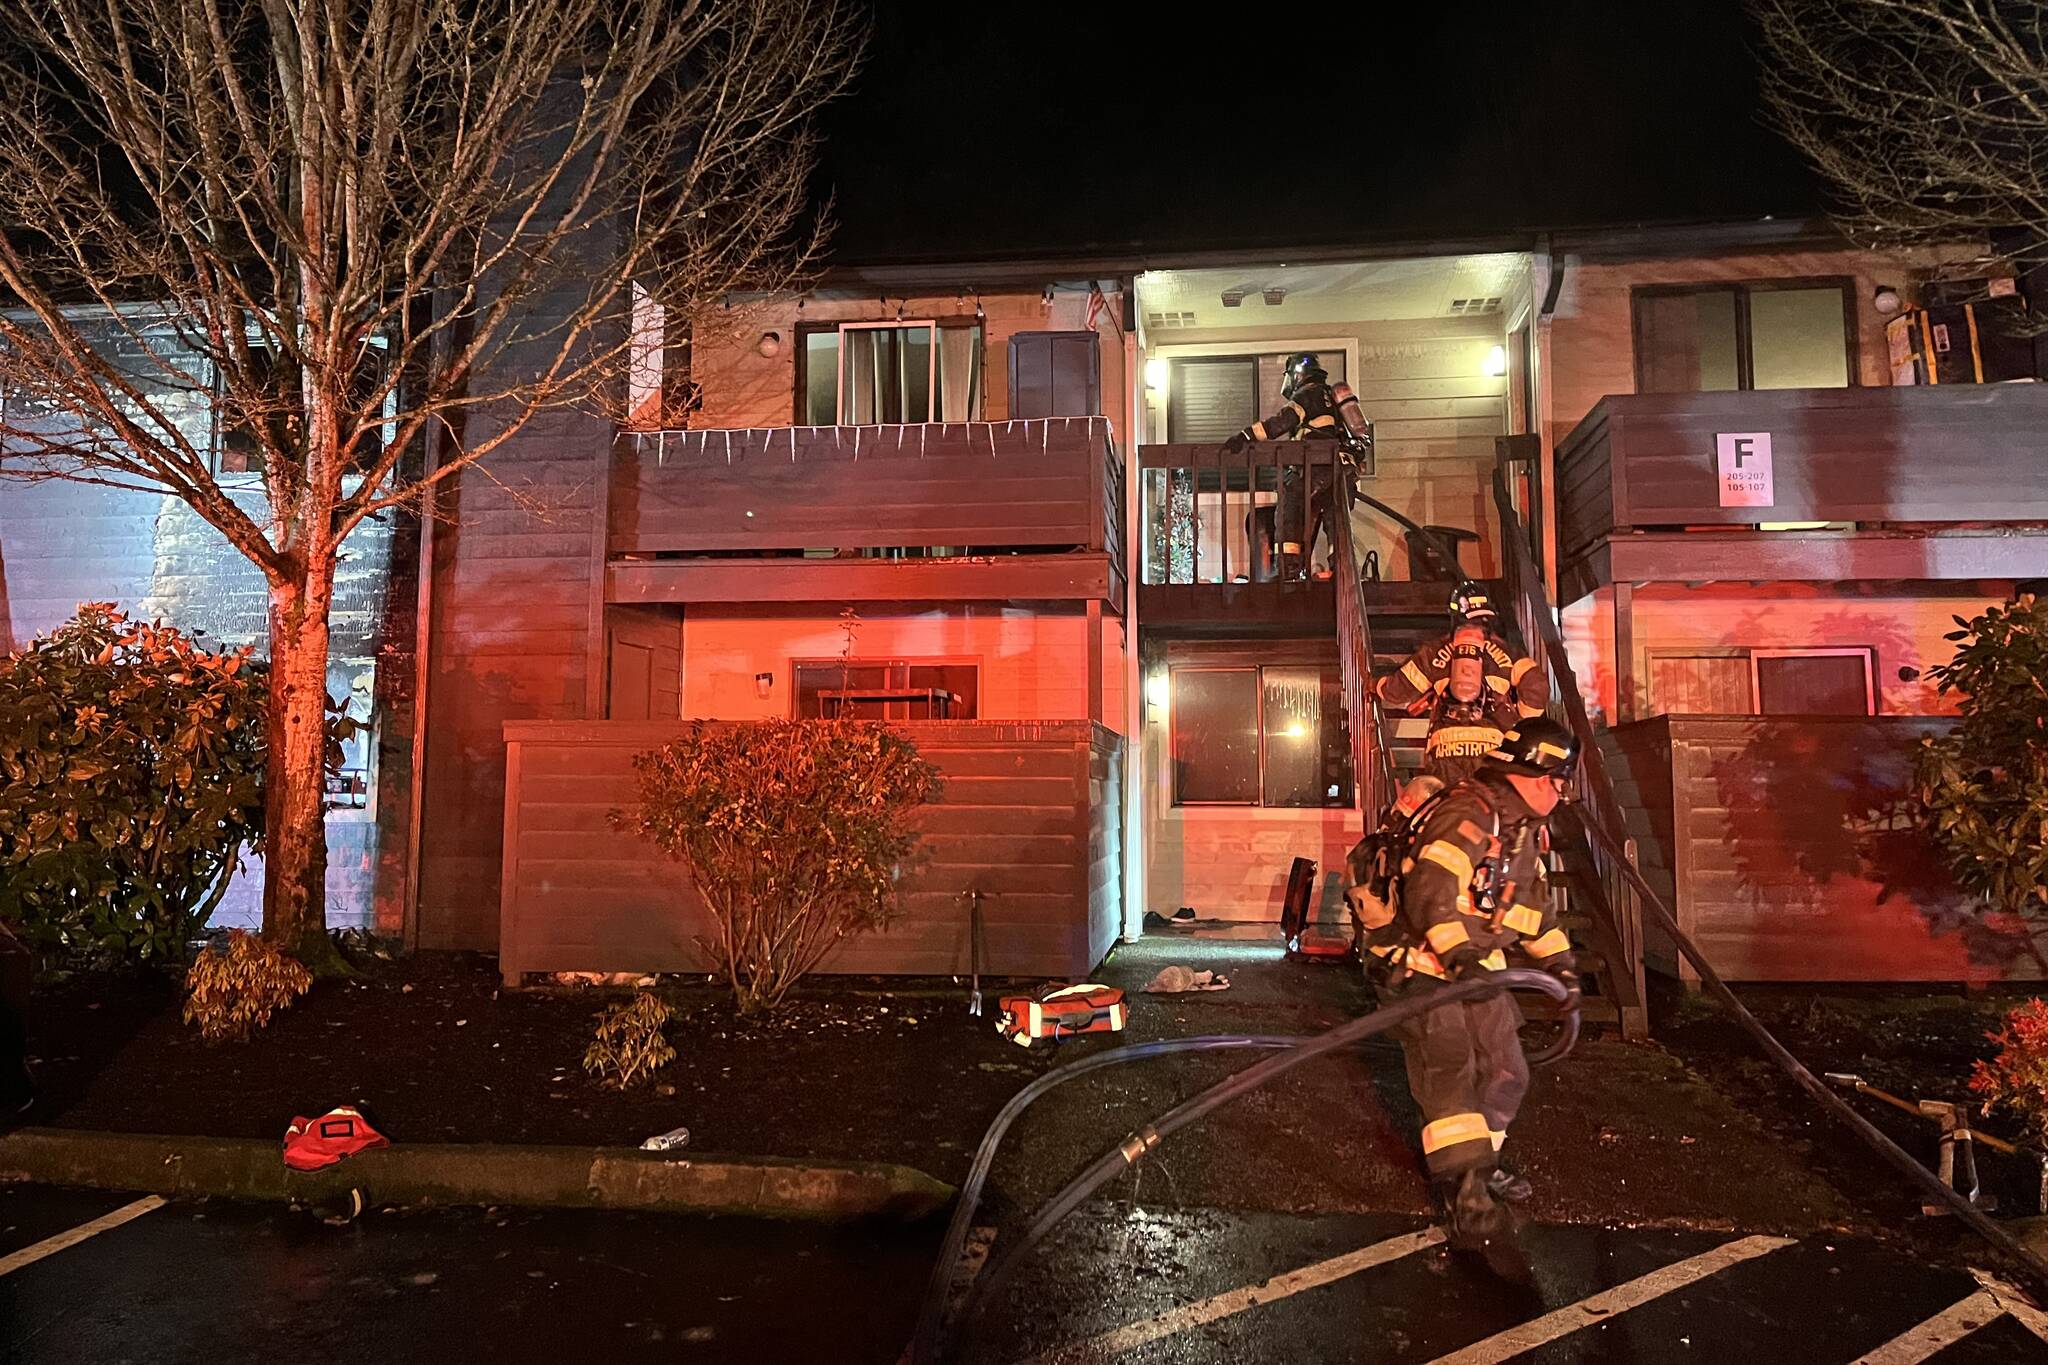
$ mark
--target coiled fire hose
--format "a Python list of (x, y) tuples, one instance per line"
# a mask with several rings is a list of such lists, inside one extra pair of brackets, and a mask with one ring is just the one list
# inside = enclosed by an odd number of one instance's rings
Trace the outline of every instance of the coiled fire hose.
[(2048, 1261), (2028, 1249), (1846, 1103), (1792, 1055), (1741, 1002), (1677, 922), (1669, 908), (1627, 856), (1617, 839), (1592, 821), (1581, 820), (1582, 827), (1613, 857), (1660, 927), (1698, 971), (1704, 983), (1764, 1051), (1820, 1105), (1856, 1133), (1858, 1137), (1921, 1188), (1950, 1209), (1977, 1234), (2026, 1270), (2038, 1290), (2048, 1289)]
[[(1389, 1029), (1429, 1010), (1519, 987), (1536, 990), (1564, 1004), (1571, 996), (1565, 985), (1549, 972), (1520, 967), (1450, 984), (1382, 1008), (1314, 1036), (1215, 1035), (1138, 1044), (1100, 1053), (1038, 1078), (1010, 1100), (992, 1122), (975, 1155), (926, 1288), (908, 1358), (912, 1365), (936, 1365), (948, 1327), (947, 1304), (954, 1274), (998, 1146), (1017, 1116), (1051, 1089), (1103, 1067), (1181, 1053), (1254, 1048), (1279, 1051), (1173, 1107), (1091, 1163), (1040, 1210), (1018, 1240), (993, 1259), (971, 1287), (952, 1321), (963, 1324), (1055, 1226), (1105, 1183), (1136, 1164), (1168, 1135), (1233, 1099), (1255, 1090), (1304, 1062)], [(1546, 1067), (1568, 1053), (1578, 1036), (1579, 1013), (1574, 1007), (1564, 1012), (1562, 1037), (1530, 1061)]]

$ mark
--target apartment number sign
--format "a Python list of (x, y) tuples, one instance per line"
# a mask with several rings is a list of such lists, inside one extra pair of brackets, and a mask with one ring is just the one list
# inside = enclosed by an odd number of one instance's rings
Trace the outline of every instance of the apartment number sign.
[(1772, 455), (1772, 435), (1768, 432), (1717, 433), (1715, 438), (1718, 478), (1719, 507), (1772, 507), (1775, 500)]

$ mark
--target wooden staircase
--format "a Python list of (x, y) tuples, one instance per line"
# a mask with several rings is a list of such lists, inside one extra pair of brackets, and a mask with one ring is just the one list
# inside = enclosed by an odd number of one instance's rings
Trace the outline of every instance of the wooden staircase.
[[(1497, 487), (1510, 558), (1507, 577), (1486, 586), (1508, 609), (1502, 631), (1520, 648), (1524, 634), (1540, 639), (1528, 650), (1543, 664), (1552, 687), (1552, 712), (1580, 737), (1584, 757), (1577, 801), (1553, 819), (1549, 878), (1559, 920), (1578, 946), (1585, 1022), (1613, 1025), (1627, 1038), (1647, 1035), (1640, 948), (1640, 918), (1633, 901), (1609, 892), (1621, 879), (1598, 861), (1580, 820), (1618, 821), (1604, 767), (1552, 618), (1541, 596), (1515, 512)], [(1400, 666), (1423, 642), (1437, 638), (1451, 625), (1446, 610), (1450, 584), (1358, 584), (1355, 551), (1346, 516), (1338, 516), (1332, 567), (1337, 581), (1338, 636), (1361, 807), (1372, 822), (1406, 781), (1421, 770), (1427, 722), (1424, 718), (1384, 715), (1372, 693), (1372, 680)], [(1547, 1000), (1525, 1002), (1539, 1020), (1550, 1012)], [(1343, 470), (1341, 494), (1350, 494), (1349, 470)]]

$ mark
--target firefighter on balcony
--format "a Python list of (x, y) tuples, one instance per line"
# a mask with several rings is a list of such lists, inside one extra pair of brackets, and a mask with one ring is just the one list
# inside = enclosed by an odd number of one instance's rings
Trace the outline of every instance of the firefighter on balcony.
[[(1326, 440), (1344, 443), (1346, 449), (1369, 442), (1369, 431), (1354, 394), (1346, 384), (1331, 385), (1316, 353), (1300, 353), (1289, 357), (1281, 390), (1287, 406), (1230, 437), (1222, 447), (1227, 454), (1238, 454), (1254, 441)], [(1332, 470), (1327, 464), (1310, 467), (1307, 514), (1308, 525), (1304, 527), (1303, 470), (1299, 465), (1283, 464), (1280, 468), (1278, 501), (1275, 507), (1278, 575), (1284, 579), (1305, 578), (1318, 535), (1327, 533), (1331, 500)], [(1254, 527), (1254, 542), (1263, 539)]]
[(1494, 628), (1496, 614), (1483, 588), (1467, 580), (1455, 588), (1450, 605), (1457, 624), (1449, 634), (1423, 646), (1394, 673), (1384, 676), (1377, 685), (1378, 698), (1389, 708), (1431, 718), (1425, 746), (1425, 771), (1449, 784), (1469, 776), (1516, 721), (1542, 714), (1548, 699), (1548, 683), (1533, 658), (1517, 657)]
[[(1542, 863), (1545, 821), (1560, 801), (1578, 758), (1578, 742), (1556, 722), (1538, 716), (1510, 730), (1473, 775), (1418, 811), (1399, 880), (1397, 922), (1401, 946), (1384, 989), (1394, 1000), (1441, 988), (1441, 983), (1503, 968), (1516, 956), (1557, 974), (1576, 997), (1578, 986), (1571, 944), (1553, 915)], [(1517, 1202), (1530, 1194), (1527, 1182), (1499, 1166), (1500, 1149), (1528, 1086), (1528, 1070), (1518, 1037), (1520, 1009), (1506, 993), (1427, 1011), (1395, 1030), (1404, 1050), (1409, 1087), (1423, 1118), (1421, 1143), (1428, 1171), (1449, 1214), (1448, 1240), (1453, 1249), (1477, 1254), (1502, 1277), (1526, 1283), (1528, 1272), (1505, 1201)]]

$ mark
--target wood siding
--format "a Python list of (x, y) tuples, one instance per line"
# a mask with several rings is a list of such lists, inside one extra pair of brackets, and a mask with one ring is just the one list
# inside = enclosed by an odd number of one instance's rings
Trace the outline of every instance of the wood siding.
[[(899, 726), (940, 769), (945, 789), (919, 816), (920, 862), (900, 891), (901, 917), (886, 930), (849, 941), (828, 957), (823, 970), (842, 973), (963, 974), (968, 970), (969, 892), (983, 891), (984, 974), (1075, 978), (1094, 967), (1122, 925), (1117, 801), (1122, 743), (1113, 733), (1082, 723), (913, 722)], [(609, 811), (630, 807), (636, 795), (631, 758), (674, 737), (675, 723), (507, 724), (510, 778), (503, 810), (504, 868), (501, 913), (501, 966), (509, 983), (524, 973), (564, 970), (702, 971), (710, 964), (696, 940), (712, 931), (707, 912), (677, 866), (650, 844), (610, 826)]]
[[(1937, 852), (1901, 813), (1919, 736), (1945, 731), (1952, 722), (1939, 717), (1799, 718), (1668, 716), (1616, 727), (1603, 740), (1646, 877), (1674, 906), (1680, 924), (1728, 979), (1740, 981), (1932, 981), (2034, 979), (2043, 974), (2018, 924), (1981, 912), (1949, 879)], [(1652, 928), (1647, 931), (1649, 964), (1666, 974), (1679, 970), (1670, 942)]]
[(731, 553), (907, 547), (1030, 547), (1121, 552), (1121, 471), (1104, 418), (1052, 418), (1028, 421), (869, 427), (792, 427), (632, 434), (620, 440), (614, 459), (610, 525), (613, 555), (671, 552)]
[[(2048, 447), (2048, 386), (2011, 385), (1792, 390), (1605, 397), (1559, 448), (1557, 462), (1560, 561), (1583, 558), (1616, 530), (1695, 525), (1748, 526), (1760, 521), (1842, 521), (1908, 523), (2048, 521), (2048, 481), (2041, 477), (2040, 452)], [(1769, 507), (1719, 506), (1716, 433), (1767, 432), (1771, 435), (1775, 498)]]
[(434, 540), (426, 762), (424, 778), (418, 931), (421, 948), (496, 948), (506, 765), (503, 727), (508, 720), (567, 720), (595, 714), (602, 703), (602, 572), (604, 475), (613, 433), (608, 424), (577, 413), (543, 415), (493, 454), (486, 467), (463, 470), (441, 486)]
[[(267, 587), (259, 571), (183, 502), (169, 496), (57, 481), (0, 484), (0, 650), (16, 649), (67, 621), (84, 601), (112, 601), (138, 619), (156, 619), (203, 638), (214, 648), (250, 645), (267, 654)], [(359, 527), (337, 574), (328, 683), (330, 694), (350, 700), (356, 718), (377, 717), (374, 810), (337, 812), (327, 819), (327, 920), (332, 927), (365, 927), (395, 933), (401, 928), (407, 807), (410, 777), (415, 529), (387, 516)], [(260, 854), (248, 853), (212, 917), (216, 928), (260, 925), (263, 867)], [(233, 491), (246, 508), (262, 517), (261, 493), (252, 479)]]

